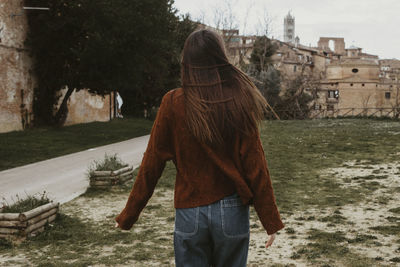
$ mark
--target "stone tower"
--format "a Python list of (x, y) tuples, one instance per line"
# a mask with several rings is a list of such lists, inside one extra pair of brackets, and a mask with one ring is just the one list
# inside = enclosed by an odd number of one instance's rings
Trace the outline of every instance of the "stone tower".
[(295, 39), (295, 19), (289, 12), (285, 18), (284, 19), (284, 42), (287, 42), (294, 43)]

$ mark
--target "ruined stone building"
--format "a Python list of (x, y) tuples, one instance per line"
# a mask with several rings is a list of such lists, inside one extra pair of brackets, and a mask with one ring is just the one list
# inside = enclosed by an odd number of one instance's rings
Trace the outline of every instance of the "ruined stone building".
[[(7, 132), (11, 131), (22, 130), (29, 126), (34, 119), (32, 108), (33, 108), (34, 89), (36, 85), (35, 79), (32, 68), (32, 61), (27, 47), (25, 47), (24, 43), (28, 29), (26, 11), (23, 6), (23, 0), (2, 0), (0, 3), (0, 132)], [(66, 125), (71, 124), (95, 121), (107, 121), (113, 116), (114, 106), (113, 95), (111, 94), (104, 97), (98, 95), (94, 95), (85, 90), (81, 90), (73, 93), (68, 103), (69, 113), (67, 118)], [(46, 12), (44, 11), (35, 11), (38, 12)]]
[(298, 36), (294, 41), (288, 39), (287, 25), (289, 21), (294, 23), (294, 17), (289, 14), (284, 21), (285, 27), (284, 31), (285, 41), (273, 40), (278, 46), (277, 54), (273, 57), (275, 67), (280, 71), (283, 78), (289, 80), (301, 74), (304, 79), (312, 79), (318, 83), (315, 89), (317, 98), (312, 103), (314, 109), (313, 115), (318, 117), (329, 116), (371, 115), (378, 116), (396, 116), (400, 110), (399, 80), (400, 76), (400, 61), (395, 59), (389, 60), (380, 60), (378, 56), (364, 53), (361, 48), (353, 46), (346, 48), (344, 38), (330, 37), (321, 37), (317, 47), (304, 46), (300, 44)]

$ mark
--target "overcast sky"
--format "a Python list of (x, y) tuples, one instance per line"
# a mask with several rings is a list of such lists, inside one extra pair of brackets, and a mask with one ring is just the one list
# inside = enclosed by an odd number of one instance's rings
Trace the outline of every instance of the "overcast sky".
[[(264, 18), (265, 12), (272, 22), (270, 36), (283, 41), (283, 21), (286, 14), (290, 11), (295, 18), (295, 33), (300, 39), (300, 44), (316, 46), (320, 37), (345, 37), (346, 48), (352, 45), (363, 48), (364, 52), (377, 55), (381, 58), (395, 58), (400, 59), (400, 0), (325, 0), (228, 0), (175, 0), (175, 7), (182, 14), (189, 13), (193, 19), (200, 19), (211, 25), (215, 24), (215, 10), (224, 11), (228, 14), (228, 3), (232, 4), (232, 12), (236, 19), (241, 33), (254, 34), (261, 29), (260, 23)], [(247, 16), (247, 24), (244, 22)]]

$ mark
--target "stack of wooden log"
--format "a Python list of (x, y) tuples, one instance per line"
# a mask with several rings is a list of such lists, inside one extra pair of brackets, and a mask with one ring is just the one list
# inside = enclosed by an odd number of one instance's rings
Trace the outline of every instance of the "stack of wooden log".
[(112, 171), (92, 171), (90, 174), (90, 185), (91, 187), (100, 188), (105, 188), (113, 186), (113, 185), (122, 184), (129, 180), (133, 178), (133, 169), (131, 166), (127, 166), (118, 170)]
[(0, 213), (0, 237), (13, 238), (23, 238), (27, 237), (34, 236), (38, 233), (43, 231), (46, 224), (52, 222), (56, 219), (57, 213), (59, 209), (59, 203), (48, 203), (26, 212), (18, 213)]

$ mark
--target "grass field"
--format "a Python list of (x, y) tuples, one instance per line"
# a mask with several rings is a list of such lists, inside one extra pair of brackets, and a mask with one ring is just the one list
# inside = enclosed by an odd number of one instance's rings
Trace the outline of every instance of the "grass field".
[[(400, 122), (359, 119), (342, 119), (336, 120), (288, 121), (267, 121), (262, 124), (261, 136), (272, 178), (279, 209), (286, 226), (278, 235), (273, 247), (267, 250), (263, 247), (267, 236), (252, 209), (251, 216), (251, 238), (248, 262), (250, 266), (391, 266), (400, 265)], [(173, 266), (173, 254), (172, 239), (174, 216), (173, 201), (174, 167), (169, 162), (150, 202), (131, 231), (120, 231), (113, 228), (113, 219), (123, 207), (129, 193), (131, 184), (108, 191), (89, 191), (84, 195), (61, 206), (62, 216), (41, 235), (16, 246), (5, 243), (0, 245), (0, 265), (5, 264), (48, 266), (128, 265), (135, 266)]]
[(0, 171), (11, 168), (35, 162), (72, 153), (94, 147), (113, 143), (148, 134), (150, 132), (153, 122), (149, 120), (133, 118), (125, 118), (123, 119), (116, 119), (109, 122), (96, 122), (63, 127), (61, 128), (49, 128), (51, 127), (30, 129), (24, 131), (5, 133), (0, 133)]

